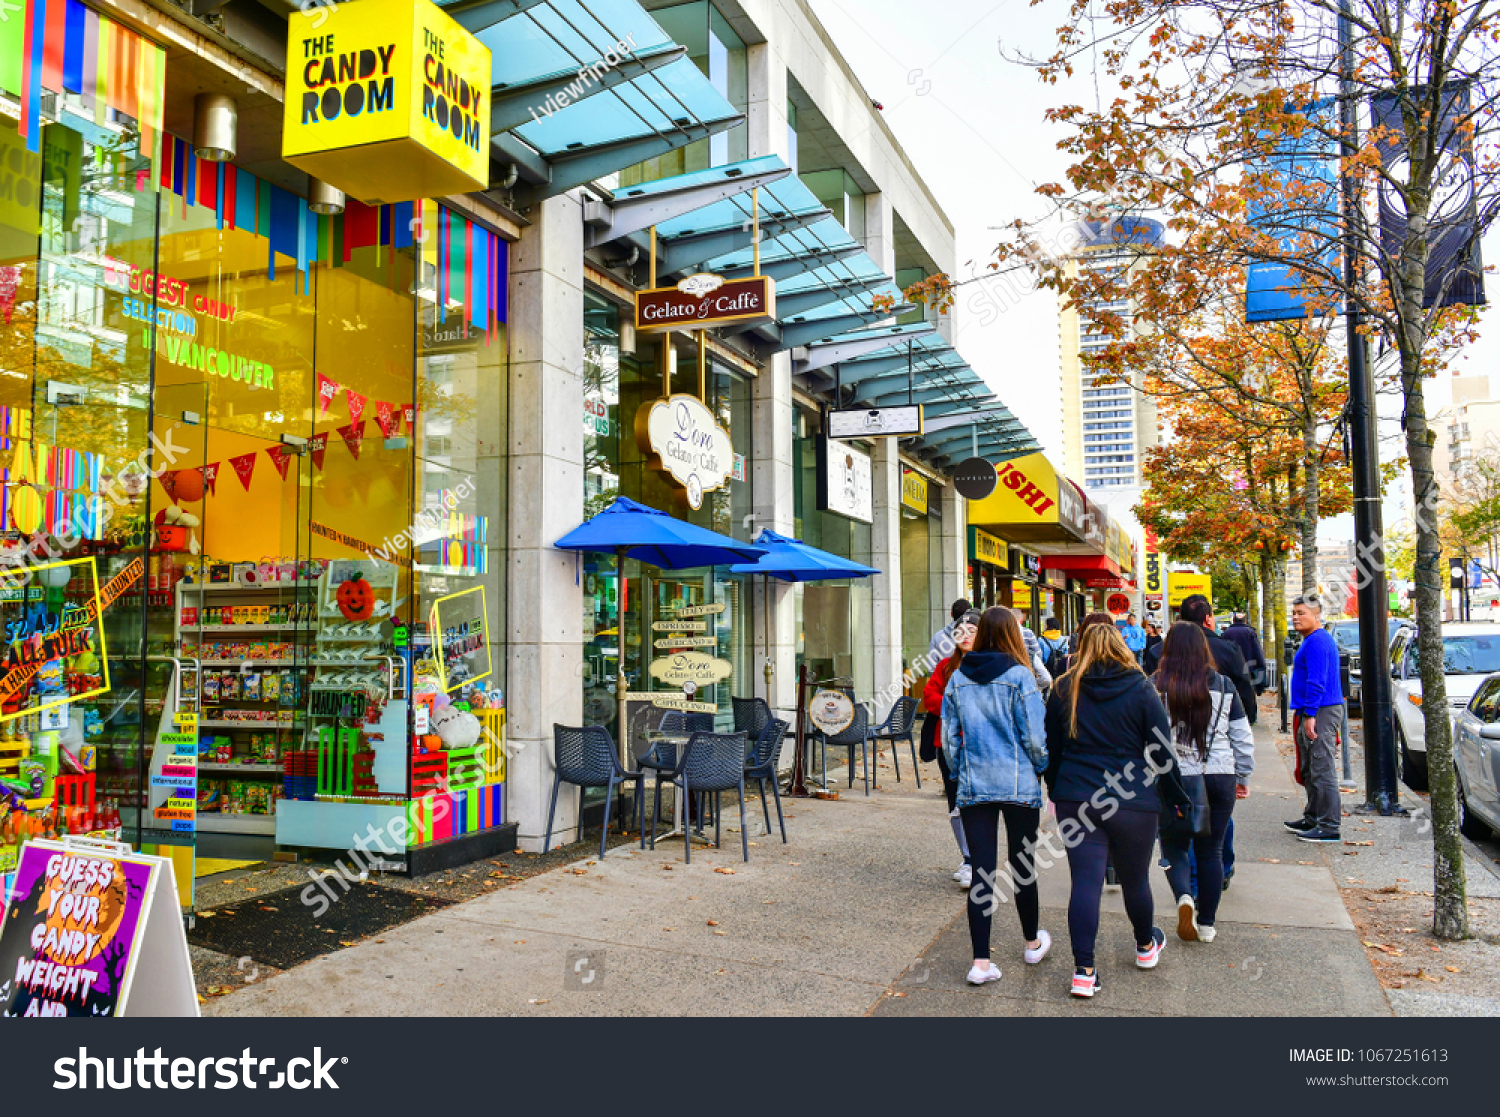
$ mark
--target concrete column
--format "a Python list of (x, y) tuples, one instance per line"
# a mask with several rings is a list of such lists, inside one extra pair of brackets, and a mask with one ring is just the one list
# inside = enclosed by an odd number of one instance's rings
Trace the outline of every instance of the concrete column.
[(969, 594), (967, 567), (968, 563), (967, 524), (967, 503), (950, 482), (942, 487), (942, 525), (941, 552), (942, 556), (941, 599), (932, 603), (934, 618), (933, 630), (949, 621), (949, 609), (954, 601)]
[[(554, 772), (552, 726), (582, 724), (583, 602), (575, 556), (552, 545), (580, 522), (583, 509), (583, 230), (580, 199), (572, 194), (541, 202), (511, 255), (510, 288), (509, 578), (508, 807), (510, 819), (518, 823), (520, 848), (534, 852), (542, 848)], [(577, 839), (576, 792), (560, 795), (552, 840), (553, 847)]]
[(895, 229), (894, 225), (895, 211), (888, 194), (878, 192), (865, 195), (866, 217), (865, 247), (873, 262), (894, 279), (896, 267)]
[(882, 572), (872, 578), (875, 707), (874, 716), (883, 718), (903, 692), (902, 685), (901, 480), (902, 476), (897, 440), (893, 438), (876, 439), (872, 463), (873, 517), (870, 555), (861, 559)]
[[(793, 400), (791, 354), (779, 352), (761, 370), (753, 387), (753, 468), (755, 531), (765, 527), (786, 535), (794, 534)], [(751, 158), (772, 155), (789, 159), (787, 124), (787, 82), (785, 62), (766, 42), (748, 48), (748, 150)], [(795, 620), (794, 590), (791, 585), (773, 580), (769, 588), (772, 632), (769, 653), (773, 673), (768, 700), (773, 709), (790, 718), (796, 703)], [(765, 634), (766, 587), (764, 578), (756, 578), (752, 589), (755, 623), (754, 694), (766, 694), (764, 675), (767, 653)], [(792, 748), (783, 749), (784, 762), (791, 764)]]

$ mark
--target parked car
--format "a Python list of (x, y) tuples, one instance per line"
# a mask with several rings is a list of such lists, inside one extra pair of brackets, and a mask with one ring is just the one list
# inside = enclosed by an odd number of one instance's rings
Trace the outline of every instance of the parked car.
[(1472, 839), (1483, 839), (1491, 833), (1500, 834), (1500, 675), (1493, 675), (1485, 679), (1469, 704), (1456, 720), (1454, 741), (1461, 829), (1464, 835)]
[[(1401, 758), (1401, 777), (1412, 789), (1423, 790), (1427, 787), (1427, 761), (1423, 715), (1422, 683), (1418, 671), (1416, 629), (1404, 627), (1396, 636), (1391, 651), (1393, 680), (1392, 694), (1397, 742)], [(1450, 721), (1454, 723), (1489, 675), (1500, 672), (1500, 624), (1490, 623), (1446, 624), (1443, 629), (1444, 664)]]
[[(1349, 669), (1351, 713), (1361, 706), (1361, 656), (1359, 642), (1358, 619), (1333, 621), (1327, 626), (1341, 651), (1347, 649), (1350, 653), (1350, 665)], [(1388, 649), (1393, 645), (1396, 635), (1404, 628), (1414, 628), (1410, 621), (1396, 617), (1388, 618)]]

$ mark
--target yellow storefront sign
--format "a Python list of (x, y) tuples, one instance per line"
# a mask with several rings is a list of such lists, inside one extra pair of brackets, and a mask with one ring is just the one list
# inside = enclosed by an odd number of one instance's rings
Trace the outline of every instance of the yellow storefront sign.
[(1000, 465), (997, 469), (997, 485), (993, 492), (981, 501), (970, 502), (968, 516), (970, 522), (992, 524), (1018, 523), (1023, 524), (1058, 523), (1058, 473), (1044, 455), (1037, 453)]
[(970, 560), (1003, 568), (1008, 567), (1009, 557), (1007, 543), (999, 538), (972, 526), (969, 530), (970, 538)]
[(362, 0), (290, 15), (282, 156), (294, 165), (370, 205), (480, 190), (489, 186), (491, 51), (429, 0)]
[(924, 475), (907, 469), (903, 474), (902, 487), (902, 505), (924, 515), (928, 513), (928, 483)]
[(1029, 610), (1031, 606), (1033, 593), (1031, 586), (1027, 583), (1017, 580), (1012, 582), (1012, 607), (1023, 610)]
[(1197, 594), (1201, 594), (1208, 598), (1211, 604), (1213, 600), (1210, 575), (1173, 571), (1168, 574), (1168, 607), (1179, 607), (1187, 597)]

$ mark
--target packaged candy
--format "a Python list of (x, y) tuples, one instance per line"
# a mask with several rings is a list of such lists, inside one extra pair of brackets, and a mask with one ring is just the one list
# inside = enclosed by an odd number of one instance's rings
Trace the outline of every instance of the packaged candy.
[(226, 671), (220, 675), (220, 699), (226, 701), (237, 700), (240, 696), (239, 676), (231, 672)]
[(281, 690), (281, 673), (277, 671), (268, 671), (261, 676), (261, 696), (264, 701), (271, 702), (279, 702)]
[(261, 678), (259, 673), (254, 671), (247, 671), (241, 677), (241, 693), (244, 700), (249, 701), (261, 701)]
[(229, 738), (221, 737), (218, 741), (216, 748), (217, 758), (217, 763), (224, 764), (228, 764), (233, 762), (232, 746), (229, 742)]
[(203, 675), (203, 698), (207, 701), (217, 701), (220, 697), (220, 676), (214, 672), (209, 672)]
[(274, 765), (279, 762), (278, 747), (274, 735), (269, 735), (263, 741), (262, 754), (264, 763)]
[(199, 783), (197, 798), (197, 813), (219, 813), (223, 807), (223, 790), (222, 781), (216, 780), (206, 780)]

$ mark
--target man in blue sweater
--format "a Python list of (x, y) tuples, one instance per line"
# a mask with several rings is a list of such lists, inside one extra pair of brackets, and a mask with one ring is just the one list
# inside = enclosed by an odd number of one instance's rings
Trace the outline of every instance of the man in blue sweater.
[(1294, 628), (1303, 638), (1294, 660), (1289, 704), (1294, 712), (1293, 735), (1297, 746), (1300, 771), (1308, 799), (1303, 818), (1284, 823), (1302, 842), (1339, 843), (1342, 812), (1335, 762), (1342, 696), (1337, 644), (1322, 626), (1322, 603), (1315, 594), (1294, 598), (1292, 621)]
[(1138, 623), (1136, 614), (1131, 612), (1125, 620), (1116, 622), (1128, 649), (1134, 656), (1137, 662), (1140, 663), (1146, 644), (1146, 632)]

